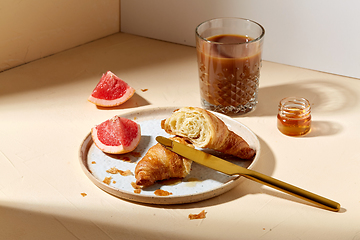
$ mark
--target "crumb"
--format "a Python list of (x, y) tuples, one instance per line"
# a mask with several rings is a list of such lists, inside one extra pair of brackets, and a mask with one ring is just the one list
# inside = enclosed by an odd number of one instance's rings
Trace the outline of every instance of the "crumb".
[(138, 119), (136, 118), (138, 117), (134, 117), (134, 120)]
[(144, 92), (148, 91), (148, 89), (141, 89), (142, 92)]
[(172, 195), (172, 193), (164, 190), (158, 189), (156, 190), (155, 190), (154, 194), (158, 196), (167, 196)]
[(113, 183), (114, 184), (117, 182), (114, 180)]
[(203, 210), (198, 214), (189, 214), (189, 216), (188, 216), (190, 220), (197, 219), (202, 219), (206, 218), (206, 214), (205, 210)]
[(109, 177), (105, 177), (105, 179), (103, 181), (104, 183), (109, 185), (111, 181), (112, 177), (111, 176)]
[(84, 197), (88, 195), (86, 193), (82, 193), (80, 194)]
[(120, 170), (118, 170), (119, 172), (122, 176), (126, 176), (133, 175), (133, 173), (129, 170), (124, 171)]
[(141, 153), (139, 152), (130, 152), (131, 155), (135, 157), (140, 157), (141, 155)]
[(121, 160), (129, 162), (130, 160), (130, 158), (128, 157), (122, 157)]
[(140, 189), (143, 187), (138, 185), (134, 182), (131, 182), (132, 187), (135, 189)]
[(141, 189), (136, 189), (135, 188), (134, 193), (139, 194), (141, 193)]
[(94, 161), (91, 162), (92, 164), (96, 164), (96, 162)]
[(105, 171), (112, 174), (116, 174), (119, 173), (123, 176), (126, 176), (133, 175), (131, 171), (129, 170), (125, 170), (127, 171), (120, 170), (115, 167), (113, 167)]
[(118, 173), (118, 169), (115, 167), (113, 167), (105, 171), (112, 174), (117, 174)]

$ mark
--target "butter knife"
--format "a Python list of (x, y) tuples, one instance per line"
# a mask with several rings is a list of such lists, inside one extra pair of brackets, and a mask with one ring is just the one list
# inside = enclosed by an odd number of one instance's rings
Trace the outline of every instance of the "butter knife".
[(161, 136), (157, 136), (156, 140), (166, 148), (182, 156), (200, 164), (228, 175), (240, 175), (265, 185), (269, 186), (278, 190), (305, 200), (329, 210), (336, 212), (340, 210), (340, 204), (336, 202), (308, 191), (284, 182), (258, 172), (237, 165), (212, 155), (177, 142)]

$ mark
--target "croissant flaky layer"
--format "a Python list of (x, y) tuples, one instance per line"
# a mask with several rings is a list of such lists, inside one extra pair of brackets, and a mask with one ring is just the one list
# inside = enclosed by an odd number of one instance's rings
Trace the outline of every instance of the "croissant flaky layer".
[[(181, 156), (167, 149), (158, 143), (150, 148), (143, 158), (139, 161), (135, 169), (136, 184), (144, 187), (149, 186), (153, 184), (157, 181), (162, 180), (173, 178), (183, 178), (190, 173), (192, 161)], [(180, 143), (192, 146), (192, 145), (186, 142), (183, 138), (178, 137), (174, 137), (170, 138)]]
[(251, 148), (247, 142), (243, 138), (227, 128), (224, 122), (212, 113), (204, 109), (195, 107), (185, 107), (175, 110), (169, 118), (162, 120), (161, 126), (167, 133), (180, 136), (185, 137), (197, 147), (212, 149), (223, 153), (232, 155), (244, 159), (251, 159), (255, 154), (255, 150)]

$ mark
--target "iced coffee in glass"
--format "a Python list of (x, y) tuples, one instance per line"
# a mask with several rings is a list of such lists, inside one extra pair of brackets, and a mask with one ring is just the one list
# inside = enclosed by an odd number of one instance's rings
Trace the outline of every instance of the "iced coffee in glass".
[(264, 36), (265, 32), (263, 27), (259, 24), (251, 20), (239, 18), (220, 18), (206, 21), (200, 24), (196, 29), (196, 43), (199, 75), (201, 102), (202, 106), (206, 109), (230, 115), (235, 114), (244, 114), (252, 111), (256, 108), (257, 100), (262, 54)]

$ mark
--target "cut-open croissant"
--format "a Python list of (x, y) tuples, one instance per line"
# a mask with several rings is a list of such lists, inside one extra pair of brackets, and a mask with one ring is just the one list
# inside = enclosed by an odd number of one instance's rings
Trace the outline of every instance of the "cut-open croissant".
[(255, 154), (255, 150), (251, 148), (247, 142), (240, 136), (229, 130), (225, 123), (214, 114), (204, 109), (196, 107), (185, 107), (175, 110), (169, 118), (162, 120), (161, 126), (167, 133), (184, 137), (186, 138), (197, 147), (212, 149), (223, 153), (232, 155), (244, 159), (251, 159)]
[[(153, 184), (157, 181), (162, 180), (173, 178), (184, 178), (189, 174), (191, 169), (192, 161), (177, 154), (167, 149), (158, 143), (150, 148), (143, 158), (139, 161), (135, 169), (136, 184), (145, 187), (149, 186)], [(183, 138), (179, 137), (174, 137), (169, 139), (171, 139), (180, 143), (193, 147), (190, 143), (186, 142)]]

